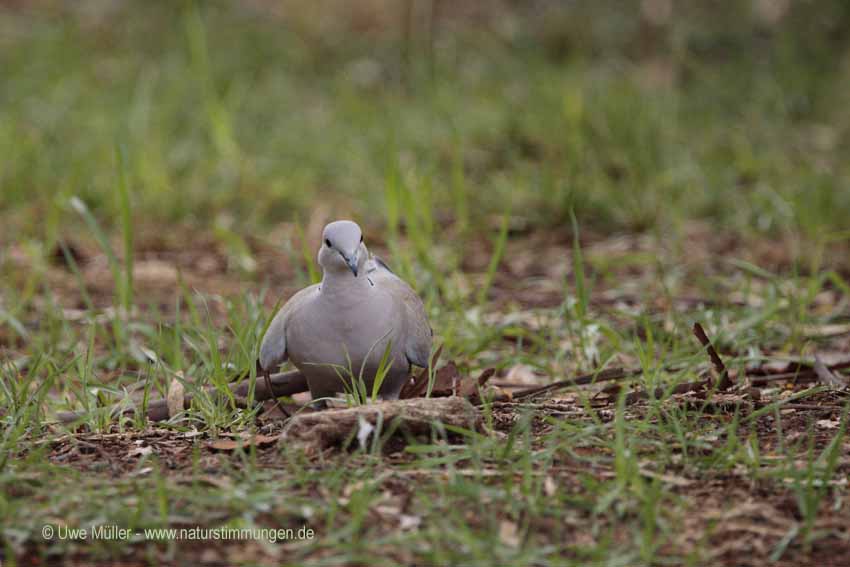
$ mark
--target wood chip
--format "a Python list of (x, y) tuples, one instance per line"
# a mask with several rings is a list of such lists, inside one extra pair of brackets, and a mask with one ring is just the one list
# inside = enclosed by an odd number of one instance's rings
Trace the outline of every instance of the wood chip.
[(184, 397), (185, 389), (180, 379), (182, 377), (182, 373), (178, 373), (178, 376), (173, 377), (169, 386), (166, 398), (166, 404), (168, 412), (168, 417), (171, 418), (182, 412), (184, 408)]

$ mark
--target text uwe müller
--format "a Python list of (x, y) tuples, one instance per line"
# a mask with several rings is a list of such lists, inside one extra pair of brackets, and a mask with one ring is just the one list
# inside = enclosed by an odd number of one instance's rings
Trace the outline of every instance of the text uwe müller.
[(88, 529), (84, 528), (70, 528), (59, 524), (58, 529), (58, 536), (60, 539), (81, 540), (126, 540), (131, 538), (133, 534), (133, 530), (115, 525), (97, 525)]

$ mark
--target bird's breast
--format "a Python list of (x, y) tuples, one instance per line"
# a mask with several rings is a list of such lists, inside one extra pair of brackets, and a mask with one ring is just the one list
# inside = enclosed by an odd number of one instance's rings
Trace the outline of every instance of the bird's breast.
[(367, 297), (358, 302), (343, 302), (323, 301), (311, 306), (312, 311), (301, 313), (292, 320), (287, 333), (287, 352), (295, 365), (336, 365), (346, 367), (350, 365), (357, 370), (366, 362), (366, 367), (377, 366), (389, 342), (394, 359), (404, 350), (398, 339), (401, 329), (397, 328), (401, 323), (387, 307), (388, 303), (377, 297)]

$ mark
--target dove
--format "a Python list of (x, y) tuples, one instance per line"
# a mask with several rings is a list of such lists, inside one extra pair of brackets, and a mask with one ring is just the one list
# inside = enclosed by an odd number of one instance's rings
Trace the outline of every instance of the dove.
[(317, 260), (323, 271), (322, 281), (296, 292), (276, 314), (262, 340), (259, 364), (267, 372), (274, 372), (287, 360), (292, 362), (305, 377), (314, 400), (352, 391), (351, 377), (364, 380), (370, 395), (382, 359), (388, 348), (388, 369), (377, 394), (383, 399), (397, 399), (410, 374), (411, 366), (428, 367), (433, 333), (422, 301), (411, 287), (391, 271), (383, 261), (370, 254), (363, 240), (361, 228), (351, 220), (340, 220), (328, 224), (324, 229)]

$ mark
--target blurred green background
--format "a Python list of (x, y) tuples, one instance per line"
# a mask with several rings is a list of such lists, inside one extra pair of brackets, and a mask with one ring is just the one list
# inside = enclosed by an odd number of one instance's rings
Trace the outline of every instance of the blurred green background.
[(175, 1), (0, 1), (0, 235), (7, 241), (29, 237), (49, 244), (80, 219), (69, 208), (70, 197), (79, 196), (107, 227), (118, 224), (120, 175), (127, 175), (135, 223), (162, 228), (172, 223), (207, 228), (223, 225), (240, 234), (253, 234), (277, 223), (306, 217), (318, 206), (377, 225), (395, 212), (390, 188), (402, 186), (436, 222), (492, 230), (488, 217), (509, 210), (537, 228), (567, 224), (573, 208), (582, 224), (602, 230), (675, 230), (690, 219), (708, 219), (718, 230), (773, 235), (786, 232), (806, 242), (843, 239), (850, 224), (850, 103), (850, 3), (839, 1), (747, 0), (709, 3), (650, 0), (489, 2), (433, 0), (174, 2)]

